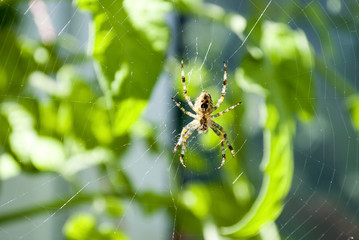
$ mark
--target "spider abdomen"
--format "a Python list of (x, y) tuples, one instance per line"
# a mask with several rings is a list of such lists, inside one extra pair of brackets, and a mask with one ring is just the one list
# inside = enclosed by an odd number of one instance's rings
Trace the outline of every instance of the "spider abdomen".
[(208, 131), (208, 120), (206, 116), (202, 116), (199, 120), (200, 124), (198, 128), (198, 132), (201, 134), (202, 133), (207, 133)]

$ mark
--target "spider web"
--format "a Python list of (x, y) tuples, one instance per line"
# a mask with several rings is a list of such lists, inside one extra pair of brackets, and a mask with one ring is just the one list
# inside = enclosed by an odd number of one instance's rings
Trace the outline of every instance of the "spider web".
[[(294, 29), (303, 29), (316, 54), (321, 57), (324, 75), (318, 76), (314, 71), (316, 93), (313, 100), (317, 103), (313, 118), (308, 124), (298, 123), (294, 143), (295, 168), (292, 186), (284, 205), (283, 211), (276, 222), (282, 239), (359, 239), (358, 220), (359, 209), (358, 160), (359, 143), (358, 133), (353, 129), (348, 112), (344, 106), (350, 93), (341, 91), (343, 87), (337, 78), (344, 78), (356, 88), (356, 79), (358, 75), (358, 32), (359, 2), (355, 0), (342, 2), (338, 0), (316, 1), (257, 1), (213, 0), (214, 4), (253, 19), (248, 32), (241, 39), (232, 32), (214, 22), (197, 16), (181, 17), (175, 14), (168, 15), (168, 22), (172, 32), (172, 41), (169, 52), (170, 56), (177, 60), (183, 57), (186, 61), (185, 70), (189, 92), (192, 100), (201, 92), (212, 86), (209, 90), (216, 101), (220, 95), (223, 76), (223, 61), (227, 61), (228, 73), (227, 96), (237, 101), (226, 102), (221, 106), (222, 110), (240, 101), (251, 102), (253, 107), (262, 105), (264, 100), (253, 94), (238, 95), (235, 89), (234, 72), (245, 53), (247, 44), (256, 33), (262, 21), (278, 21), (278, 15), (282, 17), (283, 21)], [(184, 188), (185, 183), (199, 181), (206, 182), (221, 181), (222, 172), (210, 170), (203, 173), (181, 168), (177, 155), (169, 154), (179, 136), (180, 130), (189, 121), (179, 115), (170, 97), (181, 98), (183, 94), (180, 88), (175, 88), (176, 80), (180, 84), (179, 73), (162, 72), (143, 117), (156, 129), (155, 144), (149, 145), (140, 139), (134, 138), (122, 159), (121, 167), (105, 173), (97, 171), (94, 166), (79, 172), (80, 186), (73, 192), (60, 175), (51, 173), (37, 175), (21, 174), (3, 181), (0, 198), (0, 216), (34, 205), (41, 209), (47, 203), (59, 198), (63, 200), (60, 205), (55, 205), (37, 215), (24, 210), (16, 220), (0, 225), (0, 239), (63, 239), (62, 228), (68, 217), (74, 213), (100, 209), (103, 205), (100, 200), (93, 203), (72, 208), (78, 196), (88, 191), (98, 191), (104, 183), (107, 176), (123, 171), (127, 173), (134, 186), (134, 192), (124, 203), (123, 215), (115, 222), (118, 232), (123, 231), (132, 239), (216, 239), (209, 228), (202, 234), (188, 236), (181, 232), (180, 217), (182, 213), (175, 198), (175, 192)], [(88, 26), (90, 19), (88, 15), (80, 11), (68, 1), (50, 2), (45, 4), (49, 15), (39, 20), (43, 24), (53, 28), (45, 38), (61, 38), (69, 47), (75, 40), (84, 55), (89, 53), (89, 37)], [(241, 134), (227, 128), (231, 143), (241, 147), (235, 151), (254, 151), (245, 161), (245, 169), (230, 181), (234, 183), (245, 174), (250, 176), (254, 187), (259, 188), (262, 179), (259, 167), (263, 149), (259, 107), (246, 109), (244, 122), (239, 124), (245, 130)], [(172, 202), (168, 207), (173, 215), (163, 209), (147, 216), (136, 201), (142, 191), (153, 191), (170, 195)], [(36, 23), (31, 12), (35, 7), (34, 2), (22, 2), (11, 8), (22, 17), (16, 34), (39, 40)], [(200, 136), (195, 133), (188, 141), (185, 157), (186, 163), (195, 157), (195, 153), (204, 149)], [(206, 167), (221, 161), (219, 140), (217, 145), (210, 150), (214, 153)], [(241, 119), (240, 111), (232, 111), (218, 121), (225, 124), (229, 117)], [(95, 70), (90, 66), (84, 66), (83, 73), (93, 80)], [(19, 93), (17, 100), (30, 103), (33, 99)], [(89, 80), (91, 85), (100, 91), (97, 81)], [(77, 103), (93, 106), (93, 101)], [(74, 64), (76, 60), (69, 58), (67, 64)], [(285, 4), (291, 5), (296, 10), (288, 10)], [(236, 161), (227, 155), (227, 162)], [(155, 151), (156, 144), (161, 146), (159, 151)], [(248, 13), (248, 9), (256, 9), (254, 13)], [(207, 70), (209, 74), (204, 74), (201, 70)], [(5, 0), (0, 2), (10, 6)], [(4, 94), (4, 99), (12, 94)], [(334, 75), (332, 83), (328, 81)]]

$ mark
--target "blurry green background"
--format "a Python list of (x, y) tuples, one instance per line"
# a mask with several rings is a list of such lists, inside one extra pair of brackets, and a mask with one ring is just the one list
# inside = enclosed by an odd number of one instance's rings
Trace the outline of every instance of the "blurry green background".
[[(31, 1), (0, 0), (0, 239), (190, 239), (218, 240), (223, 239), (359, 239), (358, 223), (359, 201), (359, 96), (356, 91), (359, 68), (359, 3), (355, 0), (287, 1), (252, 0), (248, 1), (226, 0), (119, 0)], [(190, 111), (183, 96), (180, 61), (183, 57), (188, 91), (193, 102), (201, 91), (208, 91), (216, 103), (220, 95), (223, 78), (223, 60), (227, 63), (228, 80), (225, 100), (218, 112), (242, 100), (242, 105), (216, 120), (228, 132), (228, 137), (236, 152), (234, 159), (227, 149), (227, 163), (219, 170), (214, 169), (221, 163), (220, 140), (212, 131), (205, 135), (192, 134), (185, 155), (186, 169), (179, 163), (179, 153), (171, 153), (181, 130), (191, 119), (183, 114), (171, 100), (172, 96)]]

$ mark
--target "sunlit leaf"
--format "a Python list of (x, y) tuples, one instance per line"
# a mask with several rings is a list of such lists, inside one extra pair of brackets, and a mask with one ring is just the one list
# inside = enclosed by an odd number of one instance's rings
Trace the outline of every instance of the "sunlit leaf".
[(162, 64), (169, 39), (169, 31), (164, 18), (166, 13), (170, 10), (171, 6), (168, 2), (160, 0), (153, 0), (149, 1), (145, 0), (106, 1), (78, 0), (77, 3), (80, 7), (91, 11), (93, 15), (94, 27), (92, 31), (94, 35), (93, 48), (93, 55), (97, 61), (102, 74), (99, 76), (103, 90), (108, 94), (116, 98), (123, 99), (130, 96), (136, 98), (143, 99), (147, 99), (162, 68)]
[(10, 154), (5, 153), (5, 154), (0, 155), (0, 179), (4, 180), (15, 176), (21, 172), (21, 169), (19, 165)]
[(64, 233), (67, 238), (73, 240), (83, 240), (96, 237), (93, 234), (95, 230), (96, 221), (95, 217), (89, 214), (79, 214), (70, 218), (66, 223), (63, 230)]
[(105, 198), (106, 204), (106, 211), (112, 216), (117, 217), (123, 214), (124, 210), (123, 208), (123, 204), (121, 200), (117, 197), (114, 197), (110, 196)]
[(347, 98), (347, 104), (350, 112), (352, 123), (354, 127), (358, 132), (359, 130), (359, 97), (358, 95), (354, 95)]
[(287, 25), (268, 22), (263, 25), (260, 49), (252, 49), (243, 62), (242, 68), (236, 72), (237, 81), (244, 89), (266, 96), (266, 121), (264, 127), (264, 145), (265, 149), (261, 166), (264, 174), (263, 182), (258, 196), (247, 214), (235, 225), (223, 229), (223, 233), (239, 237), (249, 237), (258, 234), (262, 227), (274, 221), (282, 211), (285, 198), (290, 188), (293, 172), (293, 136), (295, 129), (295, 118), (298, 114), (304, 120), (311, 118), (314, 110), (312, 74), (313, 62), (313, 54), (304, 34), (301, 30), (291, 30)]
[(101, 163), (106, 163), (114, 159), (113, 152), (107, 149), (101, 147), (97, 147), (92, 149), (91, 150), (81, 151), (77, 153), (73, 153), (73, 155), (67, 159), (66, 165), (62, 166), (59, 170), (61, 170), (63, 174), (67, 175), (71, 175), (90, 167), (91, 166), (97, 165)]
[(280, 240), (282, 239), (280, 235), (277, 227), (275, 223), (274, 222), (269, 224), (268, 224), (262, 227), (260, 231), (260, 235), (262, 240)]
[[(266, 22), (263, 26), (261, 42), (261, 48), (257, 50), (262, 52), (263, 55), (255, 55), (251, 54), (247, 55), (236, 75), (238, 83), (244, 88), (249, 91), (265, 94), (268, 99), (274, 99), (278, 97), (282, 100), (283, 110), (291, 114), (297, 114), (305, 120), (309, 119), (313, 115), (314, 107), (314, 88), (312, 72), (314, 65), (314, 60), (313, 53), (306, 37), (303, 31), (290, 29), (287, 25), (278, 23)], [(271, 88), (275, 85), (275, 89)]]
[(85, 213), (81, 213), (71, 217), (66, 223), (63, 229), (63, 231), (68, 240), (87, 240), (91, 239), (96, 240), (128, 240), (127, 236), (122, 232), (118, 229), (109, 225), (101, 225), (97, 226), (97, 222), (95, 217), (93, 215)]
[(264, 138), (265, 150), (261, 166), (262, 170), (264, 173), (264, 177), (260, 192), (256, 200), (247, 214), (236, 224), (230, 227), (223, 229), (223, 233), (232, 235), (238, 237), (249, 237), (258, 234), (263, 225), (275, 220), (278, 217), (282, 210), (284, 205), (284, 200), (290, 188), (293, 172), (293, 151), (292, 140), (294, 128), (293, 122), (290, 120), (286, 121), (280, 118), (286, 116), (280, 116), (277, 109), (272, 105), (267, 105), (267, 112), (268, 116)]
[(236, 34), (240, 37), (242, 37), (243, 32), (247, 24), (246, 19), (240, 15), (234, 12), (230, 12), (226, 11), (219, 6), (214, 4), (206, 3), (202, 0), (173, 0), (172, 2), (176, 7), (180, 11), (198, 16), (209, 19), (222, 24), (232, 30)]
[(96, 105), (92, 108), (91, 117), (89, 118), (91, 130), (98, 142), (102, 145), (107, 145), (111, 143), (114, 139), (114, 135), (113, 130), (111, 127), (111, 121), (107, 111), (106, 110), (100, 102), (103, 99), (99, 99), (99, 100)]
[(209, 194), (204, 186), (197, 184), (190, 184), (182, 193), (181, 200), (182, 204), (192, 211), (194, 215), (201, 219), (203, 219), (209, 212), (209, 208), (211, 203)]
[(114, 133), (116, 136), (120, 136), (129, 132), (132, 126), (136, 121), (147, 102), (146, 100), (133, 98), (128, 98), (128, 99), (121, 101), (117, 107), (118, 107), (114, 121), (115, 121)]
[(56, 170), (60, 168), (65, 160), (65, 155), (62, 143), (58, 140), (50, 137), (41, 136), (34, 130), (34, 117), (25, 108), (18, 104), (14, 103), (3, 103), (1, 111), (8, 119), (12, 130), (9, 136), (9, 143), (12, 150), (21, 161), (25, 163), (31, 163), (40, 170)]
[(65, 160), (65, 155), (64, 148), (62, 144), (59, 140), (53, 138), (47, 137), (38, 136), (34, 139), (30, 138), (28, 141), (24, 142), (19, 139), (25, 138), (23, 139), (27, 140), (25, 136), (21, 132), (18, 136), (15, 132), (14, 134), (12, 134), (10, 139), (13, 146), (18, 148), (25, 147), (31, 149), (29, 158), (30, 157), (33, 165), (38, 169), (43, 171), (50, 170), (55, 171), (59, 169), (64, 164)]
[(102, 239), (107, 240), (129, 240), (129, 239), (125, 233), (119, 230), (112, 227), (111, 227), (104, 225), (99, 227), (99, 230), (102, 236)]
[[(110, 142), (114, 136), (116, 139), (116, 151), (120, 145), (124, 145), (128, 139), (131, 128), (138, 118), (146, 105), (154, 85), (161, 71), (169, 40), (169, 30), (165, 21), (165, 16), (171, 9), (171, 4), (166, 1), (160, 0), (133, 0), (109, 1), (77, 0), (76, 2), (79, 7), (91, 11), (93, 16), (92, 41), (92, 52), (93, 56), (96, 60), (95, 66), (100, 84), (106, 98), (106, 108), (115, 111), (110, 115), (112, 119), (105, 120), (114, 125), (110, 129), (104, 124), (99, 125), (104, 131), (100, 132), (94, 120), (94, 127), (96, 137), (103, 142)], [(96, 116), (105, 116), (105, 113), (96, 112)], [(109, 136), (112, 132), (113, 136)]]

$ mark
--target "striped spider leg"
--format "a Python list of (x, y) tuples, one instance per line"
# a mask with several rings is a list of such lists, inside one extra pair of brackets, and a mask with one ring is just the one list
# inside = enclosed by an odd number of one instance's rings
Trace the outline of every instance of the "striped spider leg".
[(183, 89), (184, 95), (187, 102), (191, 109), (196, 112), (196, 111), (192, 102), (191, 101), (187, 91), (185, 77), (183, 66), (183, 59), (182, 57), (181, 64), (181, 73)]
[(180, 161), (183, 166), (186, 167), (183, 160), (186, 147), (186, 142), (187, 140), (190, 136), (198, 127), (199, 122), (196, 120), (194, 120), (188, 124), (184, 127), (182, 131), (179, 139), (173, 151), (175, 153), (181, 144), (182, 144), (182, 147), (180, 157)]
[(213, 111), (215, 111), (222, 103), (224, 99), (226, 91), (227, 77), (226, 67), (226, 63), (224, 61), (223, 65), (224, 63), (224, 76), (222, 89), (221, 96), (214, 108)]
[[(212, 126), (211, 129), (215, 132), (218, 137), (220, 137), (221, 141), (222, 156), (222, 160), (221, 165), (216, 169), (220, 169), (224, 164), (226, 160), (225, 149), (225, 143), (224, 143), (225, 141), (228, 142), (227, 137), (225, 140), (224, 137), (220, 131), (216, 127)], [(231, 146), (230, 143), (229, 146)], [(234, 158), (234, 155), (233, 156)]]
[(238, 103), (230, 107), (223, 111), (211, 116), (211, 118), (215, 118), (223, 115), (236, 107), (242, 103), (240, 102), (238, 102)]
[[(221, 140), (222, 156), (222, 160), (221, 165), (216, 169), (220, 169), (224, 164), (226, 160), (225, 150), (225, 146), (224, 143), (226, 143), (228, 147), (231, 152), (232, 156), (235, 157), (235, 153), (233, 148), (230, 143), (227, 137), (227, 134), (223, 127), (214, 121), (212, 119), (209, 126), (216, 134)], [(234, 108), (234, 107), (239, 105), (238, 103), (229, 109), (229, 107), (227, 110), (223, 111), (221, 115), (225, 114), (224, 113), (229, 111)], [(213, 115), (212, 118), (214, 117)], [(219, 114), (218, 116), (220, 116)]]

